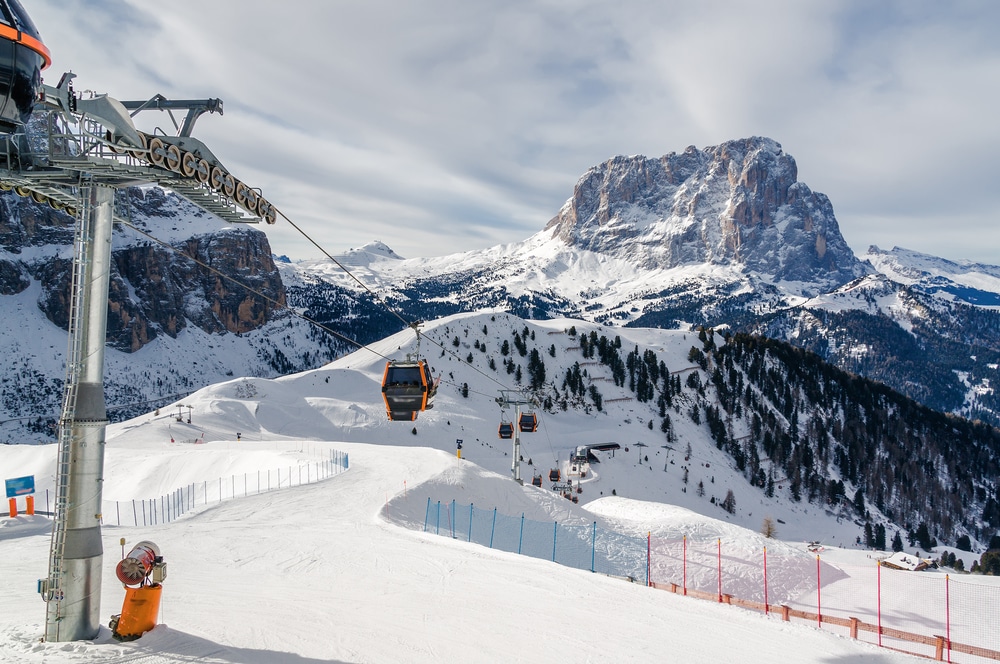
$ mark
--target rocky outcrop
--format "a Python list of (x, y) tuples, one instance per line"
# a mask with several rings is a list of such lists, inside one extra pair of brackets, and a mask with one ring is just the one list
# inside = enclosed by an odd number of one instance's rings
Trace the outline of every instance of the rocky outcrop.
[(795, 160), (772, 139), (753, 137), (699, 150), (692, 145), (680, 154), (672, 153), (653, 160), (642, 156), (616, 157), (590, 170), (578, 181), (572, 197), (546, 226), (569, 245), (625, 258), (649, 269), (701, 263), (736, 264), (778, 282), (810, 282), (808, 287), (832, 288), (871, 271), (855, 257), (840, 232), (829, 199), (798, 181)]
[[(108, 344), (122, 351), (135, 352), (162, 333), (174, 337), (189, 324), (211, 333), (245, 333), (267, 324), (285, 304), (285, 291), (265, 234), (252, 228), (238, 227), (195, 235), (185, 240), (172, 243), (174, 250), (147, 240), (134, 241), (113, 250), (109, 292), (107, 336)], [(0, 198), (0, 246), (11, 254), (19, 254), (27, 247), (47, 245), (63, 246), (72, 244), (73, 219), (31, 201), (8, 194)], [(25, 289), (32, 278), (41, 283), (42, 293), (37, 304), (51, 322), (67, 330), (72, 269), (68, 251), (58, 255), (26, 263), (0, 259), (0, 294), (14, 294)], [(140, 219), (168, 219), (188, 213), (171, 194), (156, 189), (130, 195), (131, 210)]]

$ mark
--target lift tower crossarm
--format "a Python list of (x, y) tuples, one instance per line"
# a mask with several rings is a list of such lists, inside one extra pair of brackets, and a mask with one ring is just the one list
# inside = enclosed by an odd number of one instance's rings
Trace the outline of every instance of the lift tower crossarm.
[[(204, 113), (218, 113), (223, 116), (223, 100), (216, 98), (197, 100), (169, 100), (162, 95), (158, 94), (146, 101), (124, 101), (120, 103), (131, 112), (132, 118), (141, 111), (151, 109), (166, 110), (178, 131), (177, 136), (182, 137), (190, 137), (196, 120)], [(173, 118), (172, 110), (184, 110), (188, 111), (182, 126), (178, 128), (176, 122)]]

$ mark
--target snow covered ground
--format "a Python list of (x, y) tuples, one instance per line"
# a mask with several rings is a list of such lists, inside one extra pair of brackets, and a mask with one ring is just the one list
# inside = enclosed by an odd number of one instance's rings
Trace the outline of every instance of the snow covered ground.
[[(159, 627), (133, 643), (117, 643), (105, 627), (94, 642), (41, 643), (46, 608), (36, 592), (36, 580), (47, 575), (50, 522), (44, 516), (0, 520), (0, 664), (139, 662), (287, 663), (330, 662), (523, 662), (552, 658), (591, 662), (776, 662), (834, 663), (915, 661), (911, 657), (851, 640), (832, 631), (694, 599), (422, 531), (427, 500), (456, 501), (541, 520), (599, 521), (602, 527), (669, 540), (682, 534), (724, 537), (733, 550), (756, 550), (762, 539), (755, 529), (765, 510), (786, 522), (778, 534), (793, 540), (809, 532), (848, 542), (857, 528), (821, 511), (743, 493), (733, 516), (681, 489), (677, 467), (669, 464), (670, 450), (644, 449), (651, 459), (641, 464), (635, 449), (596, 465), (577, 506), (550, 491), (510, 481), (510, 458), (495, 438), (496, 406), (441, 388), (433, 410), (422, 414), (414, 425), (386, 422), (378, 391), (381, 358), (359, 351), (319, 370), (272, 381), (238, 379), (206, 388), (183, 400), (185, 421), (178, 422), (172, 408), (109, 427), (105, 469), (104, 569), (101, 602), (103, 620), (120, 611), (124, 592), (113, 571), (121, 554), (119, 539), (156, 542), (168, 563)], [(349, 454), (350, 469), (319, 482), (223, 500), (155, 527), (117, 526), (109, 504), (159, 497), (183, 486), (288, 468), (310, 467), (333, 450)], [(603, 414), (554, 414), (528, 449), (546, 470), (581, 441), (629, 440), (646, 428), (640, 414), (615, 405)], [(33, 475), (40, 491), (54, 486), (55, 446), (0, 446), (0, 477)], [(692, 471), (725, 486), (735, 482), (724, 460), (694, 430), (678, 432), (694, 440)], [(524, 321), (479, 315), (449, 319), (435, 332), (444, 340), (484, 326), (522, 325)], [(674, 367), (690, 343), (678, 333), (650, 339)], [(485, 391), (468, 365), (438, 360), (449, 381)], [(773, 542), (775, 557), (812, 559), (801, 544)], [(393, 356), (409, 349), (400, 336), (374, 344), (376, 351)], [(841, 550), (844, 562), (868, 563), (865, 551)], [(465, 436), (467, 461), (455, 458), (454, 437)], [(559, 334), (545, 337), (561, 346), (572, 342)], [(558, 320), (530, 325), (562, 330)], [(802, 578), (784, 584), (791, 593)], [(521, 466), (527, 480), (533, 468)]]
[[(135, 643), (117, 643), (105, 628), (94, 642), (40, 643), (45, 608), (35, 591), (35, 580), (47, 574), (48, 520), (22, 517), (0, 529), (0, 555), (4, 571), (4, 600), (0, 605), (0, 662), (242, 662), (259, 664), (317, 662), (465, 662), (534, 661), (551, 656), (592, 662), (668, 660), (690, 662), (904, 662), (912, 659), (801, 625), (787, 624), (745, 611), (687, 599), (634, 584), (401, 527), (385, 519), (386, 502), (416, 489), (425, 483), (445, 476), (481, 504), (504, 504), (525, 489), (492, 481), (477, 482), (483, 471), (440, 450), (336, 442), (310, 444), (319, 451), (328, 446), (350, 453), (351, 470), (323, 482), (232, 500), (155, 528), (104, 527), (105, 569), (102, 587), (102, 613), (119, 613), (124, 592), (113, 574), (121, 536), (131, 545), (144, 538), (158, 543), (168, 563), (159, 627)], [(244, 464), (245, 451), (228, 442), (210, 442), (173, 455), (149, 444), (142, 455), (179, 481), (216, 474), (218, 463)], [(138, 448), (125, 432), (110, 442), (109, 468), (115, 492), (144, 494), (144, 474), (128, 474)], [(251, 455), (266, 465), (277, 459), (266, 453)], [(282, 462), (301, 453), (275, 451)], [(4, 473), (22, 470), (9, 465), (4, 447)]]

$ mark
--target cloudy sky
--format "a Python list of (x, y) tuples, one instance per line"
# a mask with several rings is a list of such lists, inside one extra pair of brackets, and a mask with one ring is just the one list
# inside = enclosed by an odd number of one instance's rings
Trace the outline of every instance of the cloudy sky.
[[(406, 257), (442, 255), (522, 240), (541, 229), (572, 193), (573, 185), (587, 169), (617, 154), (656, 156), (754, 135), (770, 136), (798, 161), (799, 180), (830, 197), (846, 240), (856, 251), (897, 245), (946, 257), (1000, 264), (1000, 41), (1000, 4), (991, 0), (776, 1), (556, 0), (487, 2), (476, 0), (286, 0), (278, 3), (255, 0), (22, 0), (54, 56), (45, 81), (54, 86), (63, 70), (77, 73), (76, 89), (107, 93), (119, 99), (146, 99), (157, 93), (173, 99), (222, 98), (226, 114), (200, 118), (195, 132), (238, 177), (255, 187), (328, 250), (336, 253), (378, 238)], [(274, 251), (299, 259), (320, 254), (281, 222), (270, 234)], [(141, 129), (171, 128), (167, 114), (146, 113), (137, 118)]]

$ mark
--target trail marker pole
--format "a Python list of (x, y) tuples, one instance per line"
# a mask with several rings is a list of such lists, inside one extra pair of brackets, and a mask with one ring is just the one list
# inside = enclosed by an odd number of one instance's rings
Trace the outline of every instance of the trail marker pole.
[(721, 555), (721, 538), (717, 539), (718, 552), (717, 556), (718, 574), (718, 600), (720, 603), (723, 601), (722, 594), (722, 578)]
[(522, 514), (520, 525), (519, 537), (518, 554), (520, 555), (522, 551), (523, 535), (523, 531), (525, 516), (523, 512)]
[(820, 557), (818, 554), (816, 557), (817, 583), (817, 624), (819, 628), (822, 628), (821, 599), (821, 582), (820, 561)]
[(766, 547), (764, 547), (763, 554), (763, 572), (764, 594), (764, 601), (765, 615), (769, 614), (768, 592), (767, 573), (767, 552)]

